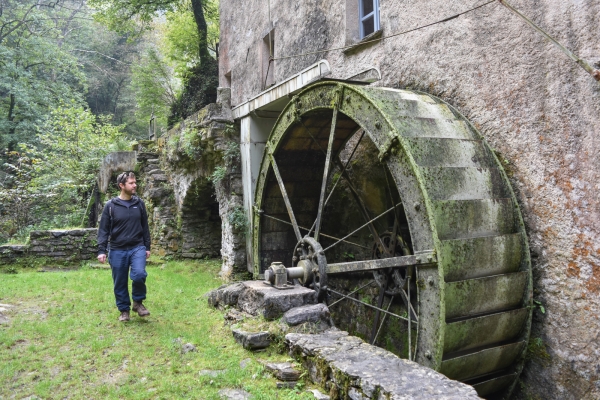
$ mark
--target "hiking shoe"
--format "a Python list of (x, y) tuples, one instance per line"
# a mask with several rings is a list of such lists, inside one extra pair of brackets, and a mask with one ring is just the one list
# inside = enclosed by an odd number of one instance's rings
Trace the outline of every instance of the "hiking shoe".
[(122, 311), (118, 319), (122, 322), (126, 322), (130, 320), (130, 312), (128, 311)]
[(150, 315), (150, 313), (144, 306), (141, 302), (136, 302), (134, 301), (132, 309), (133, 311), (137, 312), (140, 317), (145, 317)]

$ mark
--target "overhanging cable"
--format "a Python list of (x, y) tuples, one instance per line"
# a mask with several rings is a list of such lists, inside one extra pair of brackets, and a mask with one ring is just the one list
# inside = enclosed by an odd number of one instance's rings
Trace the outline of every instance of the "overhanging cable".
[[(476, 10), (492, 3), (495, 3), (496, 0), (490, 0), (490, 1), (470, 9), (440, 20), (424, 25), (405, 31), (374, 39), (362, 42), (360, 42), (361, 45), (385, 40), (394, 37), (406, 34), (422, 29), (438, 24), (450, 21), (463, 15)], [(303, 56), (323, 53), (331, 51), (348, 49), (357, 45), (355, 44), (334, 48), (327, 49), (311, 52), (304, 53), (293, 55), (274, 58), (274, 60), (279, 60), (299, 57)]]

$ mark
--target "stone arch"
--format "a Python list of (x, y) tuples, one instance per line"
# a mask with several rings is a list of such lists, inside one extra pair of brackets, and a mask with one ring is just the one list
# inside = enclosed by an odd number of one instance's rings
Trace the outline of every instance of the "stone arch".
[(196, 259), (217, 257), (220, 255), (221, 243), (221, 219), (219, 215), (219, 204), (215, 196), (215, 190), (213, 184), (206, 178), (200, 177), (193, 181), (187, 190), (185, 197), (182, 202), (181, 210), (179, 214), (179, 220), (181, 236), (181, 257)]

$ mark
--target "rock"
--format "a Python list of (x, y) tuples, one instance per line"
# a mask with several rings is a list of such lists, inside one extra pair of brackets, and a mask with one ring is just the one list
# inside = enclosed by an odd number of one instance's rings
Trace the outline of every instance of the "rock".
[(214, 307), (232, 306), (237, 305), (238, 300), (239, 296), (245, 289), (244, 283), (236, 283), (234, 284), (221, 286), (221, 287), (208, 293), (208, 304)]
[(300, 286), (296, 286), (290, 289), (284, 290), (279, 290), (260, 281), (245, 281), (243, 284), (245, 288), (239, 295), (237, 303), (237, 307), (241, 310), (253, 315), (262, 315), (265, 319), (270, 320), (276, 319), (282, 317), (285, 312), (293, 308), (309, 304), (316, 304), (318, 299), (314, 290)]
[(458, 381), (454, 381), (435, 371), (411, 361), (401, 359), (389, 351), (371, 345), (356, 337), (349, 336), (347, 332), (332, 329), (316, 335), (293, 333), (287, 334), (285, 338), (290, 354), (296, 357), (306, 368), (312, 381), (322, 386), (331, 387), (335, 392), (345, 394), (341, 397), (353, 399), (390, 398), (429, 399), (434, 398), (457, 399), (479, 399), (474, 388)]
[(300, 378), (301, 372), (295, 369), (292, 364), (288, 362), (282, 363), (266, 363), (265, 368), (272, 372), (274, 376), (278, 379), (282, 381), (296, 381)]
[(225, 370), (203, 370), (199, 371), (199, 373), (200, 376), (205, 376), (216, 377), (221, 374), (222, 374), (227, 371)]
[(247, 316), (243, 313), (235, 309), (231, 309), (224, 315), (224, 319), (228, 322), (226, 323), (239, 323), (244, 321), (246, 317)]
[(318, 390), (317, 389), (313, 389), (313, 390), (306, 391), (309, 392), (313, 394), (315, 399), (320, 400), (330, 400), (330, 396), (326, 395), (322, 393)]
[(0, 314), (0, 324), (7, 324), (9, 323), (9, 319), (1, 313)]
[(187, 343), (182, 346), (182, 350), (181, 350), (183, 354), (196, 351), (196, 346), (190, 343)]
[(297, 382), (298, 381), (287, 381), (283, 382), (277, 382), (276, 384), (278, 389), (292, 389), (296, 386)]
[(221, 399), (232, 400), (246, 400), (251, 398), (251, 394), (241, 389), (234, 389), (226, 388), (228, 389), (223, 389), (219, 390), (218, 395), (219, 395)]
[(328, 307), (322, 303), (318, 303), (320, 304), (308, 305), (294, 308), (288, 311), (283, 315), (282, 322), (283, 322), (291, 326), (295, 326), (307, 322), (315, 323), (324, 322), (331, 325), (331, 316)]
[(246, 358), (240, 362), (240, 368), (243, 369), (244, 369), (250, 364), (251, 360), (250, 358)]
[(271, 341), (269, 332), (263, 332), (253, 333), (247, 332), (237, 329), (231, 329), (235, 340), (240, 344), (247, 350), (254, 350), (266, 348), (270, 345)]

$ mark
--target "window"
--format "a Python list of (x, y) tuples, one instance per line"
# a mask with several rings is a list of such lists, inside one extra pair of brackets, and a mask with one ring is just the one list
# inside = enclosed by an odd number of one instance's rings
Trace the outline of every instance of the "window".
[(261, 60), (262, 70), (262, 74), (261, 90), (264, 90), (269, 87), (276, 83), (275, 78), (275, 62), (270, 59), (274, 57), (275, 47), (275, 33), (273, 28), (262, 40)]
[(359, 0), (359, 8), (360, 30), (360, 37), (361, 39), (373, 33), (379, 29), (379, 0)]

